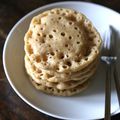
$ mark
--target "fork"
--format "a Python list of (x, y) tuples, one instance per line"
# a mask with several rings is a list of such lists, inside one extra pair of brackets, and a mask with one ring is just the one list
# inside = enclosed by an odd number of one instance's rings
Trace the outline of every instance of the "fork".
[[(118, 74), (116, 60), (113, 64), (113, 71), (114, 69), (113, 73), (115, 85), (117, 93), (118, 100), (119, 106), (119, 110), (120, 108), (120, 80)], [(117, 57), (116, 53), (117, 55), (116, 46), (117, 35), (118, 37), (117, 32), (114, 28), (114, 27), (111, 26), (111, 30), (112, 34), (111, 35), (111, 39), (112, 39), (114, 43), (113, 42), (114, 47), (113, 51), (113, 55)]]
[(105, 120), (110, 120), (111, 118), (111, 83), (112, 67), (113, 63), (115, 63), (115, 62), (117, 58), (117, 56), (116, 58), (114, 51), (115, 53), (114, 46), (114, 41), (113, 41), (114, 39), (112, 37), (112, 26), (109, 26), (108, 30), (105, 32), (105, 37), (103, 45), (103, 52), (101, 58), (101, 59), (105, 64), (106, 62), (106, 74), (105, 89)]

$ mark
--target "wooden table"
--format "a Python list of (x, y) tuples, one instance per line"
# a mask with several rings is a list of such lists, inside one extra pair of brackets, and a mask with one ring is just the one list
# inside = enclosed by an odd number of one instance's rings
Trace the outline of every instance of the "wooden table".
[[(46, 115), (39, 112), (35, 110), (22, 101), (13, 90), (7, 80), (8, 79), (2, 79), (5, 78), (4, 72), (2, 66), (2, 49), (7, 35), (10, 30), (17, 21), (26, 14), (32, 10), (36, 8), (44, 5), (50, 3), (60, 1), (58, 0), (18, 0), (0, 0), (0, 120), (57, 120), (57, 119)], [(91, 1), (108, 7), (120, 12), (120, 0), (82, 0), (85, 1)], [(120, 114), (117, 115), (113, 116), (112, 115), (112, 120), (120, 120)]]

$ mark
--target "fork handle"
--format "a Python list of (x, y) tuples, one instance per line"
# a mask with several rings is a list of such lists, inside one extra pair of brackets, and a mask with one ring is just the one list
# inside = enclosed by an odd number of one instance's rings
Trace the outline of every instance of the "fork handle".
[(111, 64), (105, 64), (107, 65), (106, 70), (106, 75), (105, 88), (105, 120), (110, 120), (111, 118)]
[(117, 93), (117, 94), (119, 105), (120, 108), (120, 80), (118, 76), (117, 65), (116, 67), (116, 63), (115, 61), (113, 68), (114, 66), (113, 76), (114, 74), (115, 85)]

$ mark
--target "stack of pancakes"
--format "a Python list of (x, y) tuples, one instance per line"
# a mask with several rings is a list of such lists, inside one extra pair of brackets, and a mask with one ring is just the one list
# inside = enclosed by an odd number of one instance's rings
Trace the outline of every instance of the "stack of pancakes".
[(30, 26), (24, 38), (25, 44), (24, 49), (25, 47), (25, 67), (30, 79), (35, 87), (40, 90), (47, 93), (55, 95), (68, 96), (78, 93), (85, 89), (88, 85), (89, 80), (91, 76), (95, 73), (98, 62), (99, 54), (100, 52), (101, 38), (99, 34), (92, 24), (83, 14), (76, 11), (70, 9), (60, 8), (54, 8), (56, 9), (49, 10), (42, 13), (34, 17), (31, 22)]

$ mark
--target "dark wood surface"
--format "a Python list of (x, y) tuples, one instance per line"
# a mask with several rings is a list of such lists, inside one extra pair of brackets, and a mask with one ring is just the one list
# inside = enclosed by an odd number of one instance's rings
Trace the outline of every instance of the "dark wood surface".
[[(8, 79), (4, 79), (5, 77), (4, 72), (2, 66), (2, 50), (6, 37), (10, 30), (17, 21), (26, 14), (36, 8), (53, 2), (57, 2), (60, 0), (0, 0), (0, 120), (59, 120), (39, 112), (35, 110), (22, 101), (13, 90), (7, 80)], [(115, 10), (116, 12), (117, 10), (120, 14), (120, 0), (84, 0), (82, 1), (92, 2), (106, 6)], [(116, 114), (118, 115), (112, 116), (112, 120), (120, 120), (120, 114)]]

